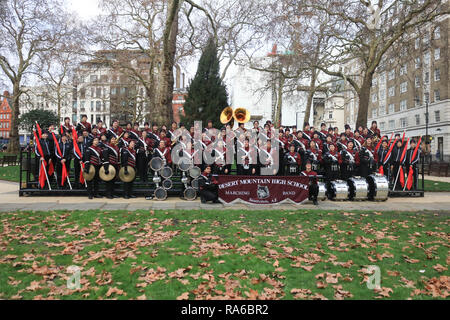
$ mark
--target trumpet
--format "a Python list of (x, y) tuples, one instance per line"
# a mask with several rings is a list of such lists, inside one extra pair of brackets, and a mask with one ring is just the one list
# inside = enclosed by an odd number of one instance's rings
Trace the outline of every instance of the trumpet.
[(124, 130), (121, 135), (117, 138), (116, 137), (116, 142), (114, 143), (110, 143), (113, 145), (117, 146), (119, 144), (120, 140), (123, 136), (125, 132)]

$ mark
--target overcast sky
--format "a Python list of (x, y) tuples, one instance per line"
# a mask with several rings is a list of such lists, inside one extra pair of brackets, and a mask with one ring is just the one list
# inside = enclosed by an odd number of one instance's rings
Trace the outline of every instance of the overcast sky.
[(87, 19), (91, 18), (100, 13), (100, 11), (98, 7), (99, 0), (70, 0), (71, 6), (76, 12), (78, 12), (81, 18), (85, 18)]

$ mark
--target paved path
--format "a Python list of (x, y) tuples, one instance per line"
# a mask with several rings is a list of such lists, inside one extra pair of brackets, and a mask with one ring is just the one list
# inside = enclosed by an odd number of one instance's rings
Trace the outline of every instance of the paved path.
[(425, 175), (425, 180), (429, 180), (433, 181), (444, 182), (450, 183), (450, 177), (441, 177), (431, 176)]
[(239, 205), (227, 206), (220, 204), (201, 204), (199, 200), (193, 201), (185, 201), (175, 197), (169, 199), (165, 201), (148, 201), (143, 198), (132, 199), (128, 200), (122, 199), (118, 199), (110, 200), (105, 198), (90, 200), (84, 197), (46, 197), (42, 196), (32, 197), (19, 197), (18, 192), (18, 183), (0, 181), (0, 212), (21, 210), (25, 211), (72, 210), (88, 210), (92, 209), (111, 210), (156, 210), (181, 209), (185, 210), (212, 209), (257, 210), (268, 210), (272, 209), (281, 210), (319, 209), (330, 210), (360, 210), (383, 211), (401, 210), (404, 211), (443, 211), (450, 212), (450, 193), (426, 193), (424, 198), (391, 198), (385, 202), (372, 202), (368, 201), (360, 202), (352, 202), (348, 201), (340, 202), (327, 201), (319, 202), (318, 207), (308, 203), (300, 205), (284, 205), (260, 206), (240, 204)]

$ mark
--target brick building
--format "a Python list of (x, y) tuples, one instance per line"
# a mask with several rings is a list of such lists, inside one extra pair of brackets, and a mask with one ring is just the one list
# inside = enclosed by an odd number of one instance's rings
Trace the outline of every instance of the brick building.
[(10, 92), (6, 91), (3, 93), (3, 97), (0, 106), (0, 139), (9, 139), (9, 137), (11, 126), (11, 121), (12, 111), (10, 105), (11, 101), (9, 97), (9, 93)]

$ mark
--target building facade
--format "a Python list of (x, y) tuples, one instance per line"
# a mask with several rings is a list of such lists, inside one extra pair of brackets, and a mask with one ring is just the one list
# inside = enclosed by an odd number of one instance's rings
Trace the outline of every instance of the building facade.
[(2, 100), (0, 104), (0, 140), (9, 139), (9, 137), (11, 126), (11, 121), (12, 111), (10, 105), (9, 91), (4, 91)]

